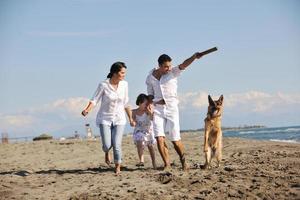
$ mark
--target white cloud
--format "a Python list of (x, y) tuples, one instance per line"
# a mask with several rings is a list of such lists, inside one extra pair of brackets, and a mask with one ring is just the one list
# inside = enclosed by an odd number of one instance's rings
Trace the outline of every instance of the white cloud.
[(1, 121), (0, 125), (3, 126), (5, 124), (7, 126), (24, 127), (32, 125), (35, 121), (35, 118), (33, 116), (29, 115), (18, 114), (16, 115), (0, 115), (0, 121)]
[[(81, 123), (82, 117), (80, 113), (84, 108), (87, 104), (89, 100), (87, 98), (79, 97), (74, 97), (76, 98), (61, 99), (54, 101), (54, 102), (37, 107), (20, 111), (16, 113), (0, 114), (0, 131), (6, 131), (15, 133), (22, 132), (28, 132), (28, 135), (32, 135), (33, 132), (38, 133), (44, 132), (51, 131), (62, 128), (71, 124), (76, 124)], [(95, 117), (95, 112), (89, 117)]]
[(38, 119), (31, 115), (25, 114), (11, 114), (3, 115), (5, 114), (0, 114), (0, 133), (8, 133), (10, 138), (22, 136), (31, 136), (33, 132), (35, 124), (37, 123)]
[(89, 100), (87, 98), (81, 97), (75, 97), (77, 98), (60, 99), (55, 101), (55, 102), (45, 105), (43, 109), (44, 109), (44, 112), (59, 112), (57, 111), (63, 112), (67, 114), (77, 115), (83, 110), (84, 106), (86, 106)]
[[(275, 111), (279, 108), (294, 105), (300, 106), (300, 93), (291, 94), (279, 92), (273, 94), (257, 91), (250, 91), (244, 93), (224, 94), (224, 104), (225, 108), (238, 109), (238, 111), (251, 112), (259, 113), (267, 111)], [(179, 95), (180, 103), (180, 108), (185, 109), (189, 107), (193, 107), (195, 109), (200, 109), (208, 106), (207, 92), (191, 92)], [(220, 96), (213, 96), (212, 94), (212, 98), (216, 99)]]
[(71, 98), (63, 99), (59, 99), (54, 101), (50, 103), (20, 111), (20, 113), (24, 113), (32, 115), (36, 115), (38, 116), (50, 114), (53, 115), (57, 114), (71, 115), (75, 117), (78, 117), (83, 109), (88, 103), (89, 99), (82, 97), (73, 97)]
[[(179, 97), (180, 105), (179, 103), (180, 108), (184, 109), (193, 108), (199, 109), (206, 108), (208, 105), (208, 93), (204, 91), (199, 91), (201, 92), (189, 92), (184, 94), (180, 94)], [(217, 99), (220, 97), (218, 96), (211, 95), (213, 99)]]
[(179, 95), (180, 106), (181, 108), (185, 108), (190, 105), (192, 105), (194, 107), (199, 108), (206, 107), (207, 105), (207, 96), (208, 96), (207, 92), (198, 92), (200, 93), (194, 92), (190, 92), (182, 95)]
[(299, 105), (300, 103), (300, 93), (292, 94), (284, 94), (280, 92), (272, 94), (256, 91), (252, 91), (245, 93), (241, 93), (228, 95), (227, 99), (229, 100), (225, 101), (225, 106), (232, 107), (243, 106), (241, 107), (248, 108), (250, 111), (260, 113), (260, 112), (271, 111), (275, 111), (279, 109), (277, 108), (281, 108), (293, 105)]

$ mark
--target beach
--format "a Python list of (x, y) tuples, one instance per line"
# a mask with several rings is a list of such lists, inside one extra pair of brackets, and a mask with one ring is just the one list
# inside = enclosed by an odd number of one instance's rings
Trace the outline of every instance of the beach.
[(203, 133), (199, 132), (182, 133), (182, 140), (186, 150), (186, 158), (191, 169), (186, 172), (182, 171), (179, 159), (171, 143), (168, 141), (170, 156), (173, 169), (169, 172), (162, 171), (162, 161), (156, 147), (156, 156), (159, 169), (155, 170), (151, 168), (150, 154), (145, 150), (145, 168), (139, 168), (135, 166), (138, 162), (138, 156), (131, 136), (124, 136), (123, 143), (123, 164), (121, 176), (115, 176), (112, 168), (104, 164), (104, 154), (101, 149), (100, 140), (69, 140), (61, 141), (55, 140), (5, 144), (0, 144), (0, 199), (157, 199), (275, 199), (300, 199), (300, 144), (256, 140), (227, 137), (223, 137), (223, 160), (221, 165), (218, 169), (214, 161), (212, 170), (204, 170), (199, 167), (204, 164), (203, 141)]

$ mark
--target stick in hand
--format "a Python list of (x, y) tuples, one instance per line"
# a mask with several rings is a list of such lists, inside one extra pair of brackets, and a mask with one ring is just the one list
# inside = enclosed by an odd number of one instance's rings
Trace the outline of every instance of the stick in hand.
[(202, 52), (197, 53), (197, 57), (201, 57), (208, 54), (218, 50), (217, 47), (214, 47), (212, 48)]

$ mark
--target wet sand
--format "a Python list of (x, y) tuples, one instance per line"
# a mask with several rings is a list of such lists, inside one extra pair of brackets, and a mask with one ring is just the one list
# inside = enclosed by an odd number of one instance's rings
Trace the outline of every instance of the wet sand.
[(191, 168), (187, 173), (181, 170), (179, 159), (170, 143), (169, 147), (172, 165), (171, 173), (162, 172), (162, 160), (156, 148), (157, 163), (160, 169), (152, 170), (149, 152), (145, 151), (145, 168), (136, 167), (138, 160), (136, 149), (130, 136), (124, 137), (123, 142), (123, 164), (121, 176), (115, 176), (113, 170), (104, 163), (104, 155), (99, 141), (67, 140), (62, 142), (54, 140), (11, 144), (0, 144), (0, 199), (154, 199), (158, 200), (179, 199), (300, 199), (300, 144), (294, 144), (264, 141), (247, 140), (236, 138), (223, 138), (223, 161), (221, 167), (217, 168), (214, 162), (212, 170), (203, 170), (198, 167), (204, 163), (203, 144), (203, 133), (197, 132), (182, 134), (182, 138), (187, 153), (186, 158)]

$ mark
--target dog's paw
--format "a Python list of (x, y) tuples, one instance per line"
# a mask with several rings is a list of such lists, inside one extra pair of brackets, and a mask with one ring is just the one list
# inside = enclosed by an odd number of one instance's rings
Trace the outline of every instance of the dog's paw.
[(207, 164), (205, 164), (201, 166), (201, 169), (211, 169), (211, 166)]

